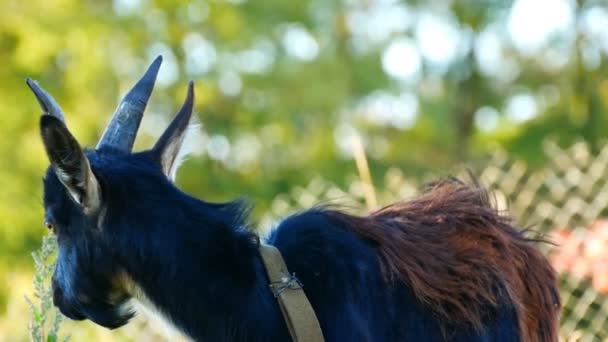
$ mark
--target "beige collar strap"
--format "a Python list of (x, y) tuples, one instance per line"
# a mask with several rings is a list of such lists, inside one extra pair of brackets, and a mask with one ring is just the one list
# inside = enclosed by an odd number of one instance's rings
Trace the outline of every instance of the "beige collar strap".
[(294, 274), (290, 274), (287, 268), (279, 250), (273, 246), (260, 244), (260, 252), (269, 280), (271, 289), (275, 297), (278, 301), (287, 327), (294, 342), (323, 342), (324, 340), (320, 326), (314, 311), (303, 290), (301, 284)]

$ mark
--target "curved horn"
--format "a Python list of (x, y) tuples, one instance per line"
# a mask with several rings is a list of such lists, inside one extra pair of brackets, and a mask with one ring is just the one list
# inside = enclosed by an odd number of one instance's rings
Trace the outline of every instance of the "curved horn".
[(124, 151), (129, 152), (131, 151), (146, 105), (153, 89), (154, 85), (162, 60), (162, 56), (158, 56), (152, 63), (142, 77), (125, 96), (116, 109), (111, 120), (97, 145), (96, 149), (107, 147)]
[(35, 95), (40, 106), (43, 111), (43, 115), (49, 115), (54, 117), (60, 120), (65, 123), (64, 115), (62, 110), (54, 98), (42, 88), (38, 84), (37, 82), (29, 78), (26, 78), (26, 83)]
[(152, 150), (156, 160), (167, 177), (174, 181), (177, 168), (180, 163), (180, 151), (185, 138), (193, 111), (194, 97), (194, 88), (193, 81), (189, 81), (187, 95), (182, 106), (168, 127), (159, 139)]

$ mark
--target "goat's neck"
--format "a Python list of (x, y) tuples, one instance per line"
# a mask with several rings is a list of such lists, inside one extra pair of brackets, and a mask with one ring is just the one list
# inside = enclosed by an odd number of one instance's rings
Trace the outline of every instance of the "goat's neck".
[(181, 225), (175, 222), (166, 222), (166, 226), (158, 225), (145, 236), (133, 237), (135, 242), (124, 247), (127, 263), (125, 268), (132, 283), (129, 290), (134, 299), (149, 311), (159, 314), (164, 320), (196, 340), (209, 336), (209, 331), (222, 328), (221, 325), (233, 325), (238, 317), (238, 312), (251, 298), (251, 294), (258, 285), (257, 279), (260, 275), (256, 254), (257, 250), (251, 236), (244, 232), (228, 226), (207, 226), (204, 220), (187, 223)]

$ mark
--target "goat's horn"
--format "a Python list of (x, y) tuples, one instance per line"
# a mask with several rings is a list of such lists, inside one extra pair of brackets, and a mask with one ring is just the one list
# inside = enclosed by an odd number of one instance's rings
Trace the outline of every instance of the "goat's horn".
[(97, 145), (96, 150), (107, 147), (124, 151), (129, 152), (131, 151), (146, 105), (153, 89), (157, 74), (162, 62), (162, 56), (158, 56), (152, 63), (142, 77), (125, 96), (116, 109), (111, 120)]
[(40, 106), (43, 111), (43, 115), (50, 115), (55, 117), (65, 123), (64, 115), (62, 110), (54, 98), (42, 88), (38, 84), (37, 82), (29, 78), (26, 78), (26, 83), (35, 95)]

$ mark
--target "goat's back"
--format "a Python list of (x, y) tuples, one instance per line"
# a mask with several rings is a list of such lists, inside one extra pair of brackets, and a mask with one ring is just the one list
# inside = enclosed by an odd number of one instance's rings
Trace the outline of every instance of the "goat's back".
[(346, 341), (460, 340), (465, 341), (487, 340), (498, 341), (556, 341), (559, 300), (554, 272), (546, 259), (521, 232), (510, 225), (510, 221), (490, 206), (482, 189), (451, 181), (438, 183), (416, 200), (391, 205), (363, 218), (324, 208), (316, 208), (288, 218), (272, 234), (268, 241), (280, 249), (291, 272), (295, 272), (304, 285), (304, 289), (316, 312), (327, 340)]

